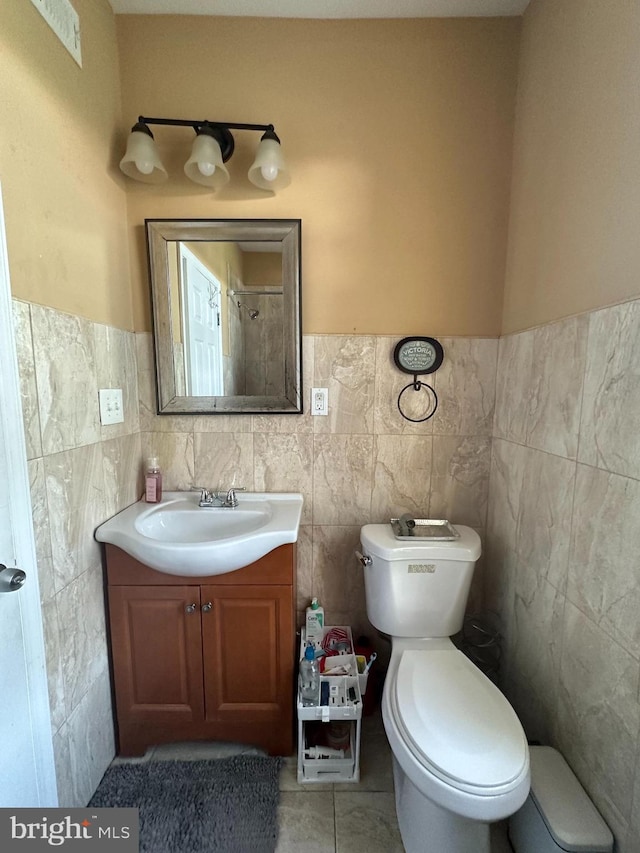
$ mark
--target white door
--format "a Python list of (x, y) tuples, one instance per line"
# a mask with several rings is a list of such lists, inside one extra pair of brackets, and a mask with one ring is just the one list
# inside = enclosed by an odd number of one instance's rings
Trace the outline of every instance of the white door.
[(221, 284), (206, 266), (181, 242), (180, 251), (181, 288), (183, 303), (184, 327), (183, 332), (184, 339), (187, 394), (191, 396), (218, 396), (223, 394), (222, 344), (221, 325)]
[[(0, 193), (0, 565), (0, 720), (0, 807), (50, 807), (58, 805), (57, 800), (42, 628), (42, 619), (37, 578), (34, 540), (13, 326), (2, 199)], [(25, 582), (14, 590), (9, 586), (17, 567), (26, 573)]]

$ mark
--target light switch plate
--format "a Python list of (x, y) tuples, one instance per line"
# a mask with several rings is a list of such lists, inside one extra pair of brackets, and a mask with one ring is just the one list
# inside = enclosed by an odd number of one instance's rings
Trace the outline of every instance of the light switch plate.
[(328, 388), (311, 388), (311, 414), (314, 416), (328, 416)]
[(122, 389), (99, 389), (99, 396), (100, 419), (102, 425), (108, 425), (124, 422), (123, 400)]

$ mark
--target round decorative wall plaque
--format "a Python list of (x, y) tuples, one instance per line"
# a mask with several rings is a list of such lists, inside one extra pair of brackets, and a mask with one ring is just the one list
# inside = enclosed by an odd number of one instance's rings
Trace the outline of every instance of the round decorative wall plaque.
[(443, 346), (434, 338), (423, 336), (406, 337), (398, 342), (394, 350), (394, 362), (399, 369), (406, 373), (415, 375), (435, 372), (441, 366), (444, 356)]
[[(400, 414), (407, 420), (417, 423), (423, 422), (431, 418), (437, 409), (438, 399), (434, 388), (428, 384), (419, 380), (417, 376), (435, 372), (441, 366), (444, 356), (444, 350), (439, 341), (432, 337), (420, 336), (413, 336), (402, 339), (396, 344), (393, 355), (395, 365), (405, 373), (412, 374), (415, 379), (400, 391), (397, 403)], [(424, 416), (414, 418), (407, 415), (402, 406), (403, 396), (408, 389), (416, 391), (425, 390), (429, 396), (428, 405)]]

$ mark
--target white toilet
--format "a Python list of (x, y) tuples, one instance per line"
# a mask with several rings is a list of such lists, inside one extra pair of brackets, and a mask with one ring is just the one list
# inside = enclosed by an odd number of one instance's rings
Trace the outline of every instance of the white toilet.
[(396, 540), (390, 524), (368, 524), (361, 529), (367, 611), (372, 626), (391, 636), (392, 652), (382, 698), (383, 721), (393, 756), (397, 819), (406, 853), (490, 853), (489, 823), (506, 818), (520, 808), (527, 798), (530, 784), (529, 753), (526, 737), (515, 713), (500, 690), (448, 639), (461, 629), (474, 568), (481, 551), (479, 535), (469, 527), (455, 526), (460, 536), (454, 541)]

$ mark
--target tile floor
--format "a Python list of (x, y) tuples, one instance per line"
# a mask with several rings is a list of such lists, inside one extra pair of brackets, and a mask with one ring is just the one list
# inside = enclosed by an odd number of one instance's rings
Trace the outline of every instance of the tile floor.
[[(361, 771), (359, 783), (317, 783), (301, 785), (297, 783), (297, 756), (288, 757), (280, 777), (279, 836), (276, 853), (403, 853), (404, 849), (399, 833), (395, 812), (391, 755), (379, 713), (363, 718), (361, 741)], [(194, 742), (163, 745), (148, 750), (144, 757), (136, 759), (115, 759), (115, 761), (181, 760), (215, 758), (224, 758), (239, 752), (260, 752), (252, 747), (243, 747), (236, 744)], [(512, 853), (503, 823), (492, 827), (492, 853)]]

